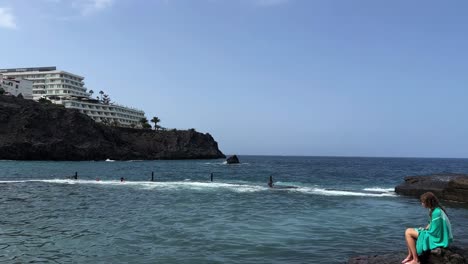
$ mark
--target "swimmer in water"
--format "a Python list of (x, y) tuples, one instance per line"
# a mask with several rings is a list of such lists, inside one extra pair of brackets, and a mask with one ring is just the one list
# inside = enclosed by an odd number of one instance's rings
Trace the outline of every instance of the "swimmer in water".
[(122, 176), (120, 179), (121, 182), (124, 182), (125, 180), (124, 176), (123, 178)]
[(271, 188), (273, 188), (273, 180), (271, 175), (269, 179), (268, 186)]
[(282, 189), (296, 189), (299, 187), (294, 186), (278, 185), (274, 186), (272, 176), (270, 176), (268, 184), (269, 188)]

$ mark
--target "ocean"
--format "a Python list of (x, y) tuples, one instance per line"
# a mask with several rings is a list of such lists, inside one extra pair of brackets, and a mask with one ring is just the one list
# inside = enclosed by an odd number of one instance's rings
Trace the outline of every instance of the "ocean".
[[(405, 176), (447, 172), (468, 173), (468, 159), (371, 158), (259, 156), (240, 156), (241, 164), (228, 166), (223, 160), (56, 162), (46, 161), (0, 161), (0, 263), (7, 263), (345, 263), (350, 256), (406, 251), (403, 234), (406, 227), (426, 226), (428, 218), (427, 209), (422, 208), (418, 199), (396, 195), (393, 187), (403, 182)], [(468, 245), (468, 205), (444, 202), (452, 223), (455, 239), (458, 244)], [(295, 189), (271, 189), (266, 185), (271, 174), (276, 186), (295, 186)], [(68, 179), (78, 171), (78, 180)], [(155, 182), (150, 181), (153, 171)], [(209, 180), (213, 172), (213, 183)]]

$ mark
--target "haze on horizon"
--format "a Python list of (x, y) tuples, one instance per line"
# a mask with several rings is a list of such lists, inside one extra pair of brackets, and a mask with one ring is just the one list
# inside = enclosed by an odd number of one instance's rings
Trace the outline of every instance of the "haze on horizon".
[(143, 109), (149, 119), (158, 115), (163, 127), (183, 129), (194, 128), (198, 131), (212, 134), (224, 154), (411, 157), (451, 157), (468, 158), (468, 110), (468, 33), (468, 2), (461, 0), (443, 2), (415, 0), (376, 1), (278, 0), (200, 0), (196, 1), (178, 0), (0, 0), (1, 68), (51, 66), (84, 76), (87, 89), (108, 92), (114, 102)]

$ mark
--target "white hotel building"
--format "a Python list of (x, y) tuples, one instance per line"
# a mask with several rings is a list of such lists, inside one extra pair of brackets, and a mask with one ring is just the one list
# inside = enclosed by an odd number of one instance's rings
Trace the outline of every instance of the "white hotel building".
[(84, 77), (64, 71), (55, 69), (57, 67), (38, 67), (32, 68), (0, 69), (0, 74), (5, 78), (32, 80), (32, 99), (37, 101), (41, 98), (46, 98), (57, 104), (61, 104), (68, 108), (78, 109), (82, 113), (86, 114), (92, 118), (97, 122), (104, 122), (121, 126), (130, 127), (130, 126), (141, 127), (140, 120), (145, 117), (145, 113), (141, 110), (120, 105), (114, 103), (104, 104), (99, 100), (91, 98), (91, 94), (87, 92), (84, 82)]
[(20, 94), (26, 99), (33, 99), (32, 92), (33, 83), (29, 80), (12, 78), (5, 76), (4, 76), (0, 74), (0, 88), (2, 88), (7, 95), (19, 96)]

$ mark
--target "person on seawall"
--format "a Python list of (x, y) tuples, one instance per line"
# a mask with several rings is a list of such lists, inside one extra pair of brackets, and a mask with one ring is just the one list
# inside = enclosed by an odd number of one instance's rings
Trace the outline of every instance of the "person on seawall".
[(405, 238), (408, 249), (408, 256), (400, 263), (405, 264), (420, 264), (418, 255), (420, 255), (425, 251), (434, 249), (440, 247), (448, 247), (453, 240), (453, 237), (451, 228), (451, 224), (447, 216), (446, 210), (440, 203), (437, 197), (431, 192), (423, 193), (420, 198), (422, 206), (429, 209), (429, 224), (424, 228), (407, 228), (405, 232)]

